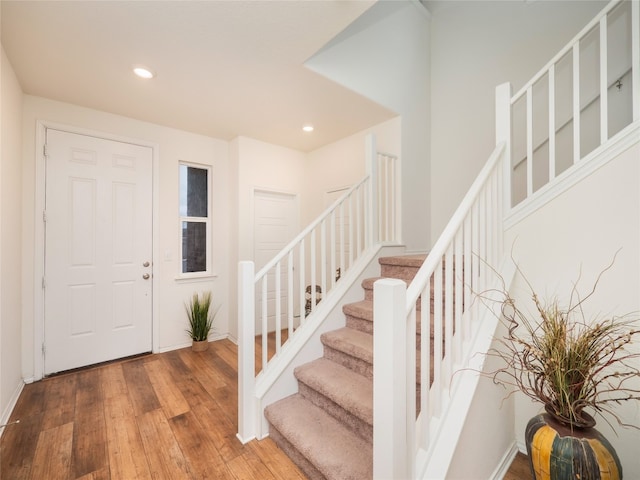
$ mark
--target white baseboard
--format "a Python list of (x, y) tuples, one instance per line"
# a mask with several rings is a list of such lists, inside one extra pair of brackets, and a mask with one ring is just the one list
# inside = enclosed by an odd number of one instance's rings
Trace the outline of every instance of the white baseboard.
[[(184, 348), (191, 347), (191, 340), (183, 344), (178, 344), (167, 347), (162, 347), (151, 353), (164, 353)], [(228, 339), (237, 345), (237, 341), (232, 337), (227, 334), (219, 334), (210, 336), (209, 343), (221, 340)]]
[(502, 480), (505, 476), (514, 459), (519, 451), (520, 451), (518, 443), (514, 441), (510, 447), (505, 453), (499, 463), (496, 469), (490, 478), (493, 480)]
[[(15, 390), (7, 406), (3, 412), (0, 418), (0, 425), (5, 425), (7, 424), (16, 405), (19, 397), (24, 387), (25, 383), (24, 381), (20, 381)], [(0, 427), (0, 438), (4, 431), (5, 427)]]
[(191, 341), (187, 342), (189, 343), (179, 344), (173, 345), (168, 347), (164, 347), (160, 348), (155, 351), (151, 353), (157, 354), (164, 353), (184, 348), (191, 346)]

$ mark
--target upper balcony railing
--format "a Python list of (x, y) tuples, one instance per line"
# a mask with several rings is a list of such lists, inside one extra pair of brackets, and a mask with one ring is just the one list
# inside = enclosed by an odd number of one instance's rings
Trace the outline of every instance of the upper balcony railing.
[(511, 99), (511, 153), (512, 163), (510, 200), (514, 206), (532, 195), (571, 167), (590, 155), (630, 124), (640, 118), (640, 10), (639, 2), (613, 0), (524, 86)]

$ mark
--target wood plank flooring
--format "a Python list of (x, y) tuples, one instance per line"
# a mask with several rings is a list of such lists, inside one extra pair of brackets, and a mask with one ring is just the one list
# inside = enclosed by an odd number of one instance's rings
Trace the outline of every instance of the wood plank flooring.
[(533, 479), (529, 463), (528, 456), (524, 454), (519, 452), (516, 456), (511, 465), (503, 480), (528, 480)]
[[(61, 375), (26, 385), (10, 419), (21, 423), (7, 426), (0, 440), (0, 480), (125, 480), (148, 479), (171, 480), (185, 479), (288, 480), (305, 479), (304, 475), (269, 438), (242, 445), (236, 438), (237, 412), (237, 347), (227, 339), (211, 343), (208, 352), (194, 353), (189, 348), (126, 360)], [(522, 480), (531, 478), (526, 456), (519, 454), (503, 480)]]
[(237, 411), (237, 348), (231, 341), (212, 342), (208, 351), (194, 354), (189, 348), (117, 362), (57, 376), (25, 386), (10, 420), (21, 420), (18, 424), (7, 426), (0, 440), (0, 478), (13, 480), (32, 479), (36, 480), (77, 479), (87, 480), (182, 479), (253, 479), (292, 480), (306, 478), (270, 439), (242, 444), (236, 439)]

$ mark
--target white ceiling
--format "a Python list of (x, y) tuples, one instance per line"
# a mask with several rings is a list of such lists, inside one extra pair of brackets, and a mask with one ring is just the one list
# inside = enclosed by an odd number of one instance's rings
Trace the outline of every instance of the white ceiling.
[[(393, 117), (393, 112), (306, 69), (303, 63), (371, 6), (376, 0), (303, 0), (115, 1), (1, 1), (2, 44), (25, 93), (70, 103), (227, 140), (241, 135), (305, 151), (312, 150)], [(145, 64), (157, 72), (156, 78), (145, 81), (134, 76), (130, 70), (134, 64)], [(316, 129), (310, 134), (302, 132), (303, 123), (312, 123)]]

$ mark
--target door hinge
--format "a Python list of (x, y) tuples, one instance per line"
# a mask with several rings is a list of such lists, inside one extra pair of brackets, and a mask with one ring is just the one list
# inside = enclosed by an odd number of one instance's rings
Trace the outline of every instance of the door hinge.
[(43, 210), (42, 215), (42, 220), (45, 224), (47, 221), (47, 217), (46, 210)]
[(41, 285), (42, 283), (42, 289), (45, 289), (46, 287), (46, 279), (43, 275), (42, 280)]
[(46, 351), (45, 343), (43, 341), (41, 348), (43, 357), (45, 355)]
[(43, 146), (43, 154), (45, 158), (48, 158), (49, 154), (48, 153), (48, 145), (45, 143)]

